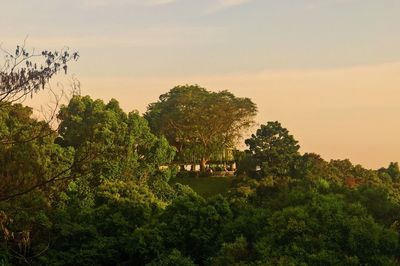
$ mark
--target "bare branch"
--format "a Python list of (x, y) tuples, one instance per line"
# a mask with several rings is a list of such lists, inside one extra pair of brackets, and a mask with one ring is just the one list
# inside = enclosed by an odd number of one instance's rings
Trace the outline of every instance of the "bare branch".
[(26, 47), (26, 39), (25, 39), (22, 46), (17, 46), (15, 51), (13, 52), (8, 51), (0, 45), (0, 49), (4, 54), (4, 63), (0, 71), (0, 103), (5, 102), (13, 102), (18, 101), (28, 95), (32, 96), (40, 90), (45, 89), (45, 86), (53, 76), (61, 71), (67, 72), (69, 62), (78, 60), (79, 56), (78, 52), (70, 52), (69, 48), (65, 47), (59, 51), (49, 51), (45, 50), (37, 54), (34, 49), (30, 52), (27, 51)]

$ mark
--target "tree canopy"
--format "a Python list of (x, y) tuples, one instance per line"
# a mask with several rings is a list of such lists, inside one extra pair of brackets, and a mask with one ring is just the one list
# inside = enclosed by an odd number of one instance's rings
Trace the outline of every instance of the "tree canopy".
[(107, 104), (100, 100), (94, 100), (87, 96), (74, 96), (66, 106), (62, 106), (58, 115), (60, 121), (58, 143), (64, 147), (73, 147), (76, 151), (75, 160), (80, 160), (86, 156), (90, 156), (90, 160), (79, 170), (89, 169), (91, 174), (95, 180), (145, 178), (158, 169), (158, 167), (170, 163), (174, 156), (175, 152), (164, 137), (157, 137), (151, 133), (150, 129), (146, 120), (139, 115), (137, 111), (133, 111), (127, 114), (119, 107), (119, 103), (114, 99), (110, 100)]
[(156, 134), (165, 136), (172, 145), (177, 148), (178, 154), (177, 160), (184, 162), (200, 162), (202, 170), (213, 154), (220, 152), (227, 148), (232, 148), (243, 132), (243, 130), (249, 128), (254, 122), (254, 118), (257, 112), (257, 106), (248, 98), (240, 98), (227, 91), (212, 92), (196, 85), (187, 85), (185, 86), (178, 86), (172, 89), (167, 93), (160, 96), (159, 101), (149, 105), (145, 117), (149, 121), (149, 125)]
[(248, 170), (259, 170), (262, 176), (266, 176), (270, 175), (275, 176), (283, 176), (288, 175), (291, 167), (294, 162), (295, 158), (299, 155), (298, 151), (300, 147), (298, 143), (285, 127), (284, 129), (279, 122), (275, 121), (276, 122), (269, 122), (265, 125), (263, 125), (248, 139), (244, 141), (248, 147), (248, 152), (253, 168)]
[(0, 134), (1, 138), (0, 145), (0, 184), (0, 201), (6, 200), (32, 190), (39, 186), (65, 178), (70, 174), (73, 164), (73, 158), (74, 150), (69, 148), (63, 148), (54, 142), (56, 135), (46, 122), (32, 118), (32, 108), (23, 106), (19, 104), (4, 103), (0, 111)]

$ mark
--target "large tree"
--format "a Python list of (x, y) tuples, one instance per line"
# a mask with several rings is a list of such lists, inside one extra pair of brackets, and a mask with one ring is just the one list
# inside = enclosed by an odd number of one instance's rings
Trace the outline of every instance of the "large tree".
[(155, 133), (166, 136), (170, 143), (177, 148), (178, 154), (177, 159), (182, 162), (200, 162), (201, 170), (205, 170), (206, 165), (212, 155), (222, 151), (227, 148), (234, 147), (235, 143), (246, 128), (250, 127), (254, 122), (254, 118), (257, 112), (257, 106), (248, 98), (240, 98), (227, 91), (212, 92), (196, 85), (186, 85), (184, 86), (177, 86), (159, 97), (159, 101), (149, 105), (145, 117), (149, 122), (150, 126)]
[(107, 104), (100, 100), (94, 100), (87, 96), (74, 96), (68, 104), (61, 107), (58, 117), (60, 120), (59, 137), (56, 141), (64, 147), (73, 147), (76, 151), (75, 156), (75, 160), (80, 161), (89, 155), (93, 159), (78, 170), (89, 172), (95, 183), (105, 180), (120, 179), (132, 179), (135, 177), (139, 179), (145, 179), (152, 173), (157, 170), (159, 166), (170, 163), (174, 156), (174, 149), (170, 146), (165, 138), (159, 138), (152, 134), (146, 120), (135, 111), (133, 111), (127, 114), (119, 107), (119, 103), (114, 99), (110, 100)]

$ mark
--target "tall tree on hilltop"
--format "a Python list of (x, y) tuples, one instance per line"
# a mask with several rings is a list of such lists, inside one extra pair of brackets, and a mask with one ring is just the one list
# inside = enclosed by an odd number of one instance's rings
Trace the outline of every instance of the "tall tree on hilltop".
[(227, 91), (212, 92), (196, 85), (176, 86), (167, 93), (160, 96), (159, 101), (149, 105), (145, 117), (149, 121), (149, 125), (155, 133), (166, 136), (170, 143), (177, 148), (178, 154), (177, 160), (184, 162), (192, 162), (188, 157), (195, 158), (200, 164), (201, 170), (204, 171), (207, 163), (213, 154), (220, 152), (227, 148), (234, 147), (236, 141), (241, 137), (243, 130), (250, 127), (254, 122), (254, 118), (257, 112), (257, 106), (248, 98), (240, 98)]

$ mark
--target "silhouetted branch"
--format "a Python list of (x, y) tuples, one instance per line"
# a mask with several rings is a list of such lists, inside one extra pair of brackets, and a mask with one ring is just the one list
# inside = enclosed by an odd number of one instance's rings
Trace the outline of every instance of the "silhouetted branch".
[(76, 52), (70, 52), (68, 46), (58, 51), (49, 51), (45, 50), (37, 54), (34, 49), (29, 53), (25, 47), (26, 38), (22, 46), (17, 46), (14, 52), (7, 51), (0, 44), (0, 49), (4, 54), (4, 64), (0, 71), (0, 104), (3, 102), (14, 102), (19, 100), (28, 95), (32, 96), (40, 90), (44, 89), (46, 85), (53, 76), (62, 70), (67, 74), (68, 64), (71, 60), (77, 61), (80, 55)]

